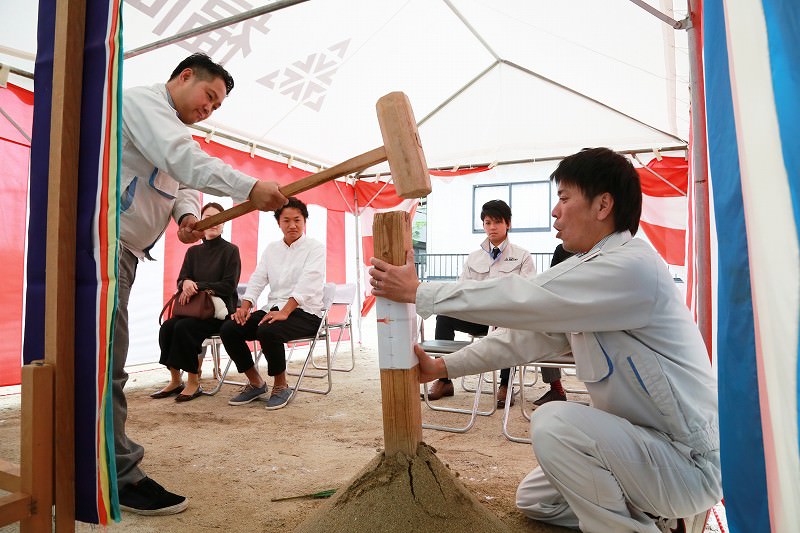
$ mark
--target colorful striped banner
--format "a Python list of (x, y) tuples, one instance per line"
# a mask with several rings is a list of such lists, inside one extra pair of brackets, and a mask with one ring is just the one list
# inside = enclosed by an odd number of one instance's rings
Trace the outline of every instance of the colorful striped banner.
[[(104, 524), (120, 518), (117, 496), (110, 395), (111, 339), (116, 301), (116, 282), (118, 227), (118, 173), (120, 162), (120, 141), (121, 3), (117, 0), (87, 0), (86, 18), (78, 191), (77, 195), (75, 327), (75, 470), (76, 520)], [(30, 219), (28, 236), (26, 309), (23, 358), (26, 363), (43, 357), (46, 234), (53, 49), (56, 7), (56, 0), (41, 0), (39, 4), (38, 46), (35, 81), (36, 93), (31, 154)]]
[(800, 521), (800, 448), (798, 441), (798, 324), (800, 317), (800, 265), (797, 224), (800, 201), (800, 103), (800, 79), (796, 76), (800, 68), (800, 4), (776, 0), (706, 0), (704, 14), (707, 119), (711, 173), (719, 247), (717, 339), (724, 492), (729, 525), (732, 532), (795, 531)]

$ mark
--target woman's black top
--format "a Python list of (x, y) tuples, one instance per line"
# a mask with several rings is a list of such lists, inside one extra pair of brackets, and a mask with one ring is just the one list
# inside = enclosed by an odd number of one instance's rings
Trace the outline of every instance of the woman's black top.
[(211, 240), (205, 240), (200, 244), (192, 246), (187, 250), (179, 276), (177, 286), (181, 291), (183, 281), (187, 279), (194, 281), (200, 290), (210, 289), (225, 302), (229, 313), (235, 313), (238, 299), (237, 290), (241, 272), (241, 261), (238, 247), (222, 238), (218, 237)]

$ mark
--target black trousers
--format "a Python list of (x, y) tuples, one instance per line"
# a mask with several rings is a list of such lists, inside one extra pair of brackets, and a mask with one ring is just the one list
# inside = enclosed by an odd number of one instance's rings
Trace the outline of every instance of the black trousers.
[(213, 318), (205, 320), (189, 317), (172, 317), (162, 324), (159, 331), (160, 363), (170, 368), (174, 368), (193, 373), (198, 373), (199, 359), (203, 341), (210, 336), (218, 333), (224, 321)]
[(552, 383), (561, 379), (561, 372), (559, 368), (540, 368), (542, 377), (544, 383)]
[[(490, 326), (470, 322), (451, 317), (444, 315), (437, 315), (436, 319), (435, 336), (435, 340), (454, 340), (455, 331), (463, 332), (475, 336), (485, 336), (488, 332)], [(511, 369), (506, 368), (500, 371), (500, 382), (501, 386), (507, 386)], [(451, 380), (443, 378), (439, 381), (448, 382)]]
[(258, 325), (265, 315), (266, 311), (257, 311), (252, 313), (244, 325), (240, 325), (232, 320), (225, 321), (220, 330), (220, 336), (226, 351), (236, 365), (238, 372), (243, 373), (253, 367), (254, 363), (247, 341), (258, 340), (268, 364), (268, 376), (276, 376), (286, 371), (284, 343), (293, 340), (315, 335), (321, 322), (321, 318), (300, 309), (295, 309), (286, 320)]

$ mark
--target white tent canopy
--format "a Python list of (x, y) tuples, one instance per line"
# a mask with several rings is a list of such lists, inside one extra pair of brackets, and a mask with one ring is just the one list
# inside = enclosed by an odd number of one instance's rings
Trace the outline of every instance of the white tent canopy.
[[(221, 109), (202, 125), (327, 167), (381, 144), (374, 104), (381, 95), (398, 90), (407, 93), (414, 108), (429, 166), (440, 167), (564, 156), (583, 147), (603, 145), (622, 151), (685, 145), (688, 134), (688, 67), (685, 32), (674, 29), (630, 1), (430, 0), (309, 0), (124, 60), (124, 87), (164, 81), (178, 62), (190, 52), (203, 51), (225, 64), (236, 80), (236, 87)], [(125, 0), (123, 11), (124, 45), (127, 52), (191, 29), (260, 7), (254, 0)], [(20, 56), (35, 53), (36, 2), (3, 2), (0, 15), (8, 23), (0, 44), (0, 62), (32, 72), (33, 62)], [(673, 12), (671, 0), (650, 1), (650, 5), (679, 20), (686, 12)], [(385, 165), (372, 171), (388, 171)]]
[[(382, 144), (374, 104), (385, 93), (403, 90), (411, 100), (429, 167), (448, 168), (497, 162), (550, 161), (542, 164), (512, 164), (449, 184), (439, 182), (429, 198), (427, 249), (429, 253), (461, 253), (474, 247), (477, 236), (472, 232), (474, 184), (546, 180), (556, 159), (589, 146), (642, 151), (685, 146), (689, 128), (688, 58), (685, 32), (674, 29), (631, 1), (431, 0), (283, 0), (263, 5), (253, 0), (123, 0), (124, 87), (164, 82), (177, 64), (190, 53), (202, 50), (226, 66), (236, 80), (235, 89), (214, 116), (199, 126), (242, 141), (242, 149), (253, 143), (268, 149), (257, 153), (281, 162), (311, 161), (315, 166), (330, 166)], [(0, 63), (31, 73), (34, 67), (38, 2), (0, 2), (0, 19), (7, 21), (0, 39)], [(142, 47), (258, 9), (262, 15), (144, 52)], [(515, 242), (533, 251), (552, 251), (556, 235), (546, 230), (515, 234)], [(138, 289), (149, 306), (158, 301), (163, 279), (157, 264), (148, 290)], [(677, 20), (686, 13), (671, 10), (672, 0), (650, 0), (652, 6)], [(536, 216), (549, 221), (548, 193), (536, 207)], [(314, 235), (325, 236), (324, 217), (315, 217)], [(12, 74), (9, 81), (31, 87), (31, 81)], [(386, 164), (365, 171), (388, 173)], [(355, 254), (348, 239), (348, 260)], [(151, 318), (158, 310), (138, 313)]]

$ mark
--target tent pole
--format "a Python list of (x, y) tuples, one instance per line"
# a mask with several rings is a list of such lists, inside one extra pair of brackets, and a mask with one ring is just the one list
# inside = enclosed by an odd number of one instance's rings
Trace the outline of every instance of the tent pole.
[(124, 59), (128, 59), (163, 47), (172, 44), (179, 42), (228, 26), (233, 25), (252, 18), (298, 4), (308, 0), (279, 0), (270, 4), (263, 6), (195, 28), (174, 35), (129, 51), (124, 54)]
[(361, 252), (360, 208), (359, 210), (358, 197), (354, 189), (354, 204), (355, 226), (355, 244), (356, 264), (357, 268), (356, 273), (356, 280), (357, 292), (356, 290), (358, 316), (357, 320), (359, 344), (363, 341), (362, 329), (362, 323), (363, 319), (362, 314), (363, 298), (361, 282), (363, 273), (363, 268)]
[(700, 9), (702, 4), (699, 0), (687, 0), (691, 23), (687, 33), (688, 38), (691, 90), (691, 129), (692, 133), (691, 152), (691, 161), (694, 192), (694, 221), (696, 237), (697, 299), (697, 319), (698, 325), (710, 356), (712, 352), (712, 316), (709, 203), (707, 147), (707, 140), (704, 85), (702, 66), (702, 35), (698, 34), (702, 21)]
[(266, 152), (275, 156), (284, 158), (288, 160), (291, 159), (293, 164), (302, 164), (321, 169), (325, 166), (321, 163), (313, 161), (260, 144), (249, 141), (235, 135), (206, 127), (200, 125), (194, 124), (187, 126), (191, 129), (201, 132), (206, 135), (206, 142), (210, 142), (215, 137), (222, 138), (246, 146), (249, 152), (252, 148)]
[[(523, 159), (494, 162), (470, 163), (463, 163), (457, 165), (461, 168), (469, 168), (510, 165), (527, 164), (554, 161), (561, 161), (571, 154), (560, 155)], [(674, 145), (676, 146), (657, 147), (623, 150), (615, 150), (618, 154), (629, 155), (652, 153), (656, 149), (662, 153), (687, 150), (687, 145)], [(446, 166), (432, 167), (428, 170), (435, 171), (446, 171), (451, 170), (455, 165), (451, 164)], [(359, 174), (359, 178), (374, 178), (380, 176), (386, 176), (385, 171), (384, 173), (368, 174)]]
[(638, 6), (656, 17), (676, 29), (682, 29), (686, 27), (684, 21), (678, 21), (672, 18), (646, 3), (644, 0), (629, 0)]

